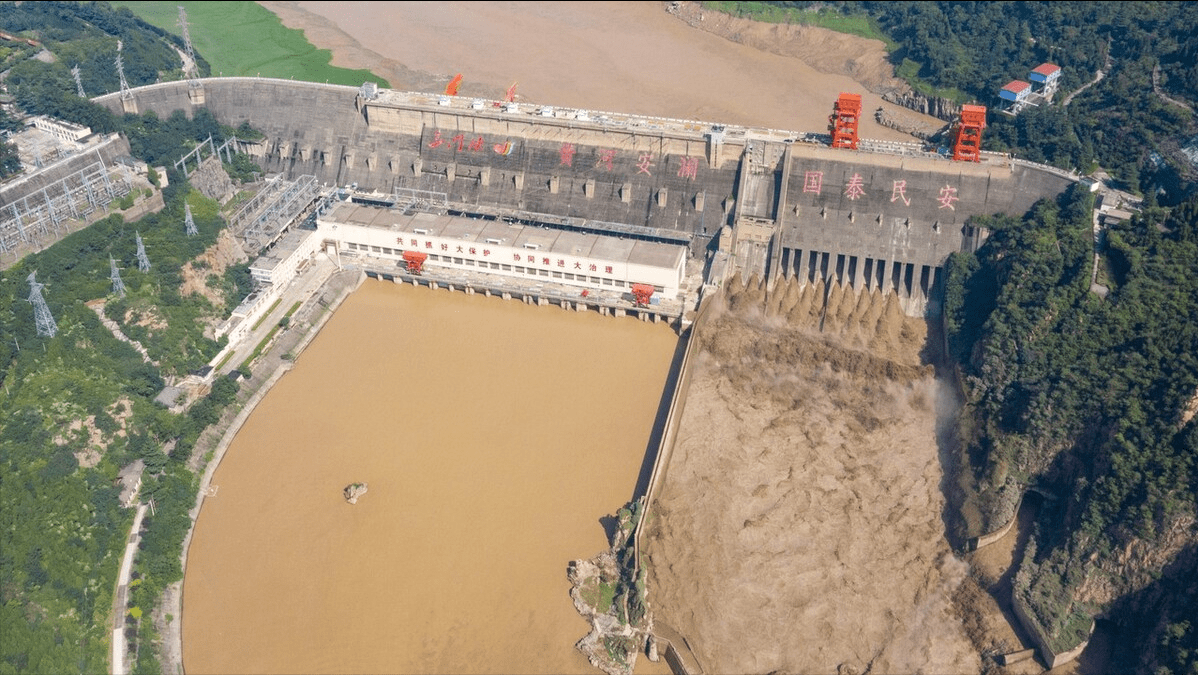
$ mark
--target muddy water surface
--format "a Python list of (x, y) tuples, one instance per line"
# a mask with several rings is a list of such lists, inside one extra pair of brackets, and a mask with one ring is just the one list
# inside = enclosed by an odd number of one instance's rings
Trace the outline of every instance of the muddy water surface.
[[(214, 475), (217, 497), (206, 500), (191, 543), (184, 589), (183, 639), (186, 673), (477, 673), (596, 672), (572, 646), (589, 628), (570, 603), (566, 569), (569, 560), (592, 556), (607, 546), (600, 520), (630, 499), (646, 450), (678, 336), (669, 328), (642, 322), (368, 280), (343, 306), (249, 418)], [(367, 482), (370, 490), (353, 506), (340, 493), (351, 482)]]

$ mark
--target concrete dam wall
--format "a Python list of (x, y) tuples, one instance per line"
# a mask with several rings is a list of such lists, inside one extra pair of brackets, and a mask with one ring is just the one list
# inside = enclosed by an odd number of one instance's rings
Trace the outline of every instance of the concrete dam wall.
[(268, 171), (294, 178), (313, 174), (320, 182), (431, 200), (457, 212), (690, 245), (692, 255), (702, 261), (723, 247), (736, 259), (731, 268), (773, 279), (782, 275), (839, 281), (858, 289), (880, 287), (923, 299), (933, 293), (944, 260), (954, 251), (975, 249), (986, 235), (965, 224), (972, 215), (1023, 214), (1039, 199), (1055, 197), (1073, 181), (1059, 172), (1011, 161), (1005, 156), (984, 152), (982, 162), (954, 162), (914, 145), (863, 141), (860, 150), (832, 149), (819, 129), (807, 132), (725, 127), (694, 121), (652, 118), (422, 94), (256, 78), (211, 78), (196, 92), (184, 81), (135, 88), (129, 101), (115, 94), (95, 99), (115, 112), (153, 112), (161, 117), (205, 105), (222, 123), (236, 127), (244, 122), (266, 134), (265, 140), (243, 146)]

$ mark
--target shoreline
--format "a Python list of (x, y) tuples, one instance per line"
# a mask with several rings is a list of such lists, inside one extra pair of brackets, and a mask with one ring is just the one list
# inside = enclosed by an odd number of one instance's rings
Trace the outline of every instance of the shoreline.
[[(181, 565), (185, 580), (189, 548), (205, 499), (217, 496), (211, 481), (226, 452), (254, 410), (284, 375), (294, 367), (294, 360), (283, 360), (246, 400), (231, 420), (221, 423), (220, 439), (214, 448), (202, 451), (205, 455), (211, 451), (212, 457), (204, 463), (204, 469), (197, 491), (195, 504), (189, 512), (191, 524), (183, 541), (181, 556)], [(164, 591), (164, 597), (156, 609), (155, 618), (159, 632), (164, 638), (162, 660), (163, 671), (182, 675), (185, 671), (183, 664), (182, 633), (183, 613), (183, 579), (169, 585)], [(269, 362), (269, 357), (279, 357), (282, 353), (291, 352), (297, 359), (319, 334), (344, 301), (363, 284), (366, 277), (360, 270), (356, 270), (357, 281), (346, 285), (324, 310), (316, 322), (301, 334), (299, 343), (286, 349), (282, 339), (276, 339), (263, 359)], [(310, 313), (313, 307), (338, 281), (349, 281), (338, 278), (351, 273), (344, 269), (331, 274), (304, 303), (300, 310)], [(175, 618), (170, 621), (158, 620), (169, 613)]]

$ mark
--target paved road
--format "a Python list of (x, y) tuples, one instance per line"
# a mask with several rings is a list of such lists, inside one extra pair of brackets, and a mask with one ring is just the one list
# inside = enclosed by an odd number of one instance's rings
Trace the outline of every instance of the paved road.
[(227, 360), (218, 375), (226, 374), (240, 367), (244, 360), (249, 357), (260, 341), (264, 339), (296, 302), (304, 302), (313, 296), (337, 269), (337, 265), (322, 252), (315, 255), (312, 262), (301, 274), (291, 281), (283, 292), (279, 302), (258, 325), (236, 348), (232, 357)]
[(132, 569), (133, 559), (140, 541), (139, 531), (148, 505), (139, 504), (127, 542), (117, 581), (117, 592), (114, 596), (113, 610), (112, 675), (126, 675), (127, 671), (124, 657), (127, 653), (127, 644), (124, 634), (124, 620), (128, 585)]

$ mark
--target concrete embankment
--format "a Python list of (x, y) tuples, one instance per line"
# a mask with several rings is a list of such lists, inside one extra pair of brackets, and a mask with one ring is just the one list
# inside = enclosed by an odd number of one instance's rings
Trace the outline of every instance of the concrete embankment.
[[(1013, 579), (1022, 562), (1028, 535), (1023, 534), (1013, 542), (1010, 538), (1006, 539), (1007, 545), (1013, 547), (1010, 557), (1010, 567), (1002, 572), (1004, 589), (995, 594), (1000, 602), (1007, 596), (1014, 618), (1035, 647), (1035, 651), (1048, 669), (1053, 669), (1077, 659), (1089, 644), (1088, 638), (1068, 649), (1054, 649), (1048, 633), (1017, 589), (1012, 587)], [(971, 539), (968, 546), (972, 552), (991, 545), (1001, 545), (1015, 527), (1027, 530), (1036, 515), (1027, 516), (1024, 512), (1025, 507), (1033, 514), (1039, 509), (1040, 500), (1056, 500), (1054, 495), (1035, 488), (1028, 488), (1017, 504), (1014, 515), (1006, 524), (994, 531)], [(1095, 627), (1092, 621), (1088, 635), (1092, 635)], [(1030, 649), (1017, 652), (1022, 657)]]
[[(634, 537), (634, 556), (639, 574), (641, 563), (641, 539), (653, 506), (653, 500), (664, 480), (677, 437), (680, 421), (685, 407), (691, 374), (689, 366), (698, 342), (696, 338), (705, 325), (714, 297), (706, 294), (701, 300), (695, 320), (683, 338), (686, 345), (675, 380), (671, 400), (662, 430), (656, 456), (645, 494), (645, 507)], [(664, 624), (652, 623), (652, 632), (655, 639), (666, 644), (665, 657), (673, 672), (684, 675), (696, 675), (704, 672), (697, 658), (682, 635), (672, 628)], [(651, 598), (651, 588), (646, 593), (647, 598)], [(647, 604), (652, 607), (651, 599)]]

